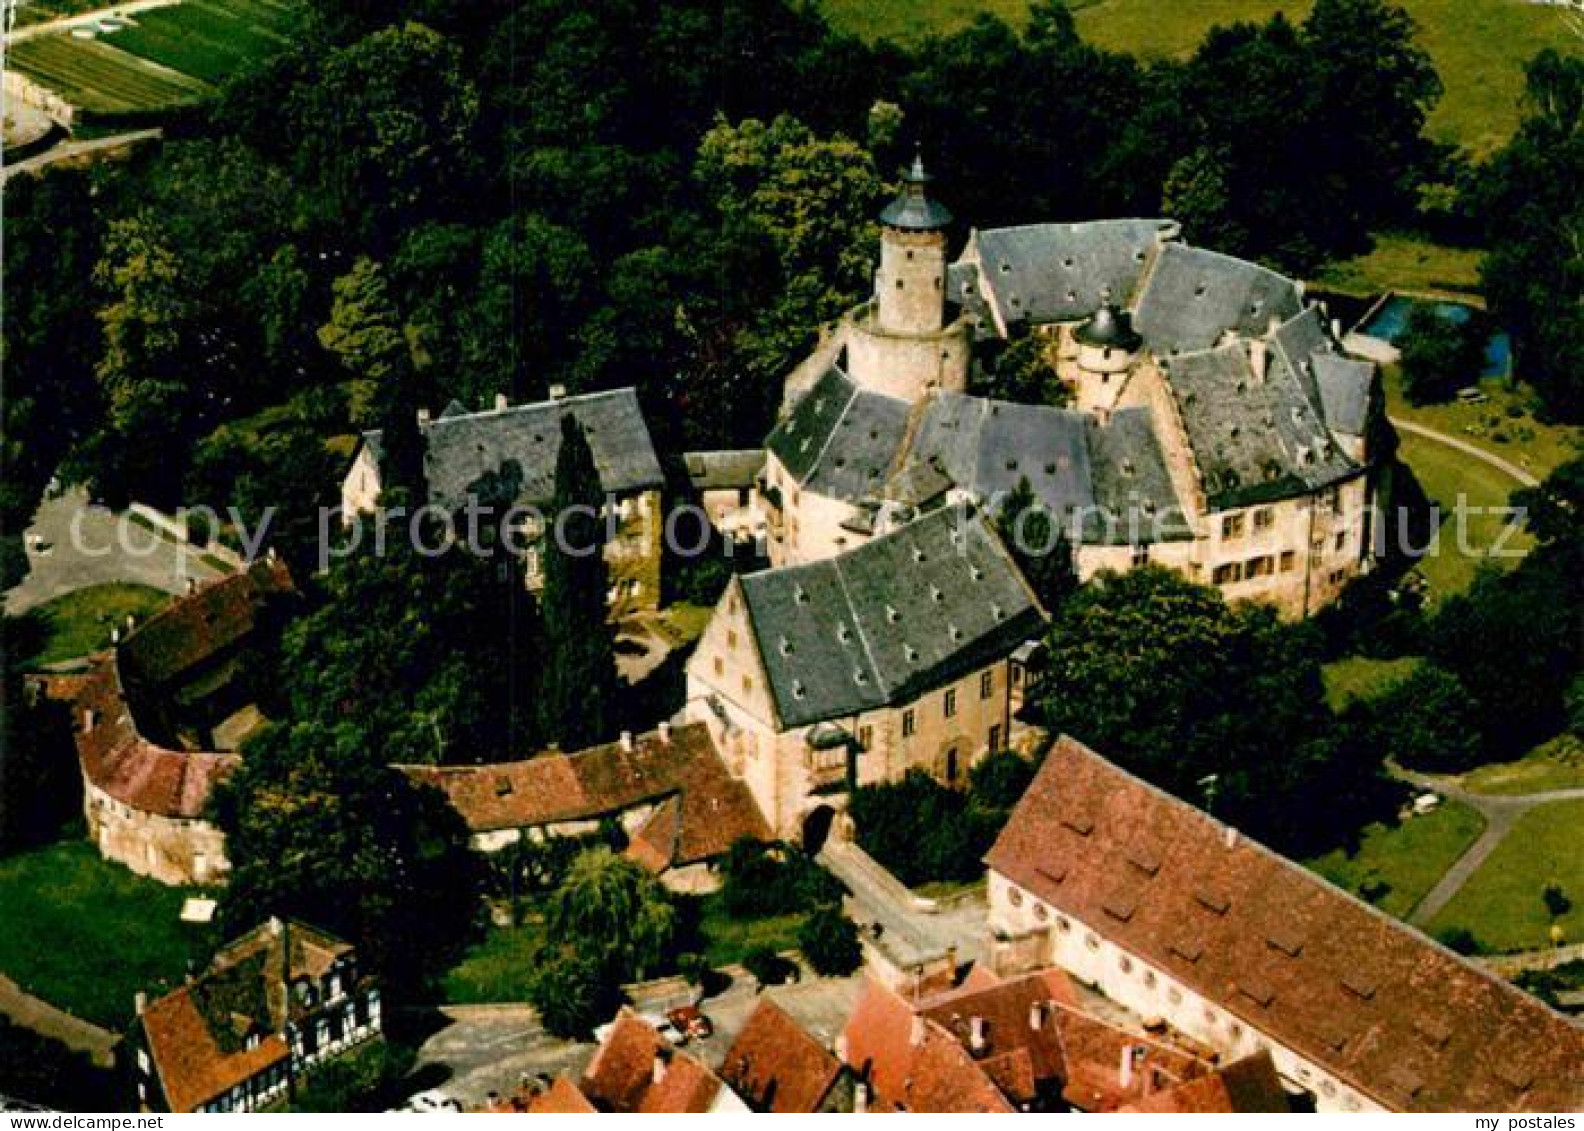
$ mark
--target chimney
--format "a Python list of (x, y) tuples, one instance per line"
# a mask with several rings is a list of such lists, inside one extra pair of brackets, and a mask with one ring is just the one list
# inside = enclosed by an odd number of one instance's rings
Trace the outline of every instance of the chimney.
[(1139, 1046), (1126, 1045), (1121, 1049), (1119, 1069), (1119, 1083), (1122, 1090), (1131, 1088), (1133, 1081), (1134, 1060), (1136, 1052), (1140, 1051)]
[(1249, 358), (1255, 384), (1263, 384), (1266, 378), (1268, 369), (1268, 345), (1264, 339), (1254, 338), (1249, 341)]
[(135, 1015), (141, 1016), (145, 1013), (147, 1005), (147, 996), (146, 992), (140, 990), (135, 993), (134, 998)]
[(1333, 338), (1340, 342), (1343, 337), (1343, 325), (1340, 318), (1333, 318), (1330, 324)]
[(550, 400), (557, 401), (567, 398), (567, 390), (565, 384), (551, 384), (548, 391)]
[(668, 744), (671, 739), (671, 727), (670, 723), (666, 721), (662, 721), (658, 727), (658, 732), (661, 743)]
[(416, 415), (417, 423), (420, 428), (427, 427), (431, 422), (431, 411), (427, 408), (418, 408)]
[(1224, 831), (1223, 838), (1226, 849), (1231, 849), (1235, 847), (1238, 841), (1238, 830), (1231, 826), (1227, 826)]
[(836, 1058), (844, 1064), (847, 1063), (849, 1046), (845, 1032), (838, 1034), (835, 1039), (833, 1051)]
[(986, 1025), (985, 1017), (980, 1016), (973, 1016), (970, 1020), (970, 1048), (973, 1053), (982, 1053), (987, 1046)]
[(1044, 1002), (1036, 1002), (1031, 1004), (1028, 1015), (1029, 1028), (1033, 1031), (1037, 1031), (1041, 1029), (1044, 1018)]
[(185, 581), (185, 591), (187, 595), (191, 595), (197, 592), (197, 578), (189, 576)]
[(91, 708), (85, 708), (83, 712), (83, 728), (84, 732), (92, 732), (96, 723), (96, 712)]
[(653, 1059), (652, 1070), (652, 1083), (658, 1085), (663, 1082), (667, 1069), (667, 1057), (664, 1050), (657, 1049)]
[(634, 742), (632, 732), (628, 730), (623, 730), (620, 734), (620, 742), (621, 748), (625, 751), (632, 751), (634, 748)]
[(913, 1013), (911, 1020), (909, 1042), (911, 1046), (916, 1047), (921, 1046), (925, 1038), (925, 1019), (921, 1014)]
[(509, 407), (509, 400), (507, 395), (503, 393), (496, 393), (494, 397), (494, 407), (495, 411), (503, 411)]
[(869, 1102), (869, 1085), (863, 1081), (857, 1081), (854, 1088), (853, 1107), (854, 1114), (867, 1114)]

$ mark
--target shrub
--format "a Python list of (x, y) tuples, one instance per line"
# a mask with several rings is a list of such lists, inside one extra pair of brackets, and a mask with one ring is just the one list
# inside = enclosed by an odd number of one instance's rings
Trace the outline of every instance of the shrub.
[(790, 964), (773, 949), (767, 946), (760, 945), (749, 949), (742, 958), (742, 965), (761, 987), (779, 984), (787, 979)]
[(1573, 907), (1572, 901), (1560, 884), (1554, 881), (1546, 884), (1542, 894), (1543, 900), (1549, 913), (1553, 919), (1560, 919), (1567, 914)]
[(378, 1040), (320, 1066), (299, 1090), (291, 1105), (295, 1112), (383, 1112), (401, 1098), (402, 1085), (413, 1067), (417, 1056), (411, 1049)]
[(801, 926), (798, 933), (799, 948), (816, 973), (827, 976), (843, 976), (853, 973), (862, 964), (862, 950), (856, 926), (837, 907), (827, 906), (814, 911)]
[(1428, 662), (1364, 707), (1367, 733), (1377, 749), (1393, 755), (1402, 765), (1417, 769), (1454, 773), (1480, 763), (1484, 752), (1470, 696), (1456, 676)]
[(840, 883), (800, 849), (780, 842), (769, 844), (742, 837), (732, 845), (721, 865), (723, 880), (721, 901), (728, 914), (735, 918), (754, 918), (799, 912), (840, 900), (844, 890)]
[(1031, 782), (1036, 771), (1033, 763), (1013, 751), (1000, 751), (991, 753), (971, 770), (971, 799), (974, 804), (987, 810), (1010, 810), (1019, 801)]
[(542, 952), (538, 970), (529, 988), (529, 999), (538, 1011), (544, 1028), (552, 1035), (567, 1039), (586, 1039), (596, 1026), (614, 1014), (620, 1003), (620, 990), (607, 979), (597, 958), (579, 953), (571, 948), (563, 948), (545, 957)]
[(1483, 367), (1483, 329), (1474, 317), (1460, 324), (1442, 316), (1431, 305), (1416, 305), (1411, 310), (1399, 344), (1405, 392), (1410, 400), (1418, 405), (1448, 400), (1461, 388), (1477, 381)]
[(1472, 956), (1484, 953), (1485, 947), (1469, 929), (1460, 927), (1444, 928), (1436, 934), (1437, 941), (1460, 955)]

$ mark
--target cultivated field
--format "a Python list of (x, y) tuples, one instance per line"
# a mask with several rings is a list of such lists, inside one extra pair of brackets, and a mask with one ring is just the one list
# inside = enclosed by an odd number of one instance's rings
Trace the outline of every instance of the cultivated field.
[[(1516, 127), (1524, 64), (1546, 45), (1584, 52), (1584, 42), (1571, 32), (1560, 9), (1527, 4), (1520, 0), (1399, 0), (1419, 23), (1423, 43), (1432, 55), (1448, 91), (1430, 122), (1433, 135), (1485, 153), (1501, 144)], [(1263, 20), (1280, 10), (1295, 20), (1306, 16), (1313, 0), (1070, 0), (1082, 35), (1095, 44), (1152, 58), (1183, 55), (1192, 51), (1209, 27), (1241, 20)], [(957, 30), (981, 12), (990, 12), (1018, 24), (1026, 16), (1027, 0), (822, 0), (823, 8), (835, 23), (865, 37), (915, 41), (932, 32)]]
[(192, 104), (208, 96), (221, 81), (280, 43), (293, 14), (291, 0), (184, 0), (180, 5), (141, 12), (126, 18), (127, 26), (84, 39), (65, 31), (18, 43), (10, 51), (7, 64), (89, 114), (110, 115), (164, 110)]

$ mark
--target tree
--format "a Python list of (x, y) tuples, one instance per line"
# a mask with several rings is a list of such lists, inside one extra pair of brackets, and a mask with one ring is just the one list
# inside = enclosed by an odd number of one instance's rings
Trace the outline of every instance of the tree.
[(216, 790), (212, 813), (226, 835), (233, 871), (221, 906), (226, 924), (235, 933), (275, 914), (318, 924), (359, 944), (374, 968), (399, 990), (413, 991), (451, 965), (472, 933), (479, 910), (480, 873), (461, 819), (439, 791), (419, 787), (387, 763), (388, 753), (377, 732), (346, 721), (332, 727), (301, 721), (273, 724), (249, 742), (237, 771)]
[(722, 879), (721, 899), (728, 913), (737, 919), (796, 913), (829, 903), (839, 903), (844, 889), (836, 879), (800, 850), (784, 843), (769, 844), (744, 836), (733, 843), (719, 866)]
[(1332, 843), (1388, 804), (1379, 757), (1338, 733), (1324, 698), (1318, 634), (1310, 626), (1284, 624), (1268, 606), (1229, 606), (1216, 590), (1197, 585), (1156, 566), (1102, 575), (1058, 608), (1051, 627), (1042, 711), (1050, 729), (1072, 734), (1140, 776), (1287, 851), (1301, 855)]
[(1432, 305), (1416, 304), (1410, 312), (1399, 344), (1405, 392), (1414, 404), (1423, 404), (1449, 400), (1460, 388), (1477, 383), (1484, 364), (1484, 335), (1478, 319), (1459, 322), (1444, 316)]
[(330, 320), (318, 332), (319, 343), (338, 358), (353, 380), (351, 412), (354, 423), (369, 426), (381, 416), (381, 397), (389, 397), (391, 388), (410, 379), (411, 356), (402, 321), (391, 298), (383, 267), (369, 257), (359, 257), (349, 272), (334, 281)]
[(654, 971), (665, 956), (676, 931), (676, 910), (661, 884), (638, 864), (602, 845), (581, 852), (548, 902), (546, 910), (546, 935), (549, 945), (577, 952), (593, 961), (608, 983), (620, 984)]
[(1049, 612), (1058, 608), (1078, 586), (1078, 582), (1072, 545), (1057, 519), (1034, 494), (1028, 479), (1022, 476), (1017, 486), (1002, 502), (995, 517), (998, 533), (1041, 603)]
[(1360, 709), (1364, 710), (1372, 739), (1383, 753), (1409, 769), (1457, 773), (1477, 765), (1483, 756), (1482, 738), (1469, 694), (1455, 676), (1427, 662)]
[(899, 781), (861, 786), (853, 792), (849, 807), (861, 847), (906, 884), (913, 885), (935, 881), (970, 881), (982, 874), (981, 861), (1006, 815), (973, 810), (967, 794), (947, 788), (921, 769), (914, 768)]
[(546, 655), (538, 701), (540, 729), (567, 749), (580, 749), (601, 740), (612, 731), (616, 678), (613, 643), (606, 621), (608, 570), (603, 554), (604, 537), (601, 516), (606, 504), (593, 456), (582, 428), (570, 413), (562, 418), (553, 503), (546, 517), (547, 527), (543, 541), (544, 578), (543, 602)]
[(843, 977), (852, 974), (862, 964), (863, 955), (856, 925), (843, 914), (838, 906), (825, 906), (817, 909), (808, 916), (798, 930), (799, 949), (816, 973), (825, 976)]
[(564, 1039), (585, 1040), (591, 1036), (593, 1029), (615, 1013), (620, 1003), (619, 987), (608, 978), (600, 962), (583, 948), (563, 946), (540, 951), (536, 958), (536, 971), (529, 987), (529, 996), (547, 1032)]
[(976, 392), (981, 396), (1017, 403), (1047, 405), (1062, 405), (1071, 401), (1071, 390), (1058, 376), (1050, 358), (1050, 340), (1039, 333), (1023, 332), (1003, 341), (996, 339), (982, 347), (984, 356), (976, 382)]
[(970, 795), (977, 806), (986, 810), (1009, 811), (1018, 803), (1038, 769), (1033, 762), (1010, 750), (991, 752), (970, 770)]
[(1512, 333), (1516, 369), (1536, 387), (1550, 413), (1572, 421), (1584, 416), (1584, 367), (1579, 364), (1577, 343), (1584, 339), (1584, 202), (1575, 187), (1584, 181), (1584, 60), (1547, 49), (1532, 60), (1527, 73), (1525, 116), (1516, 136), (1490, 163), (1480, 197), (1490, 250), (1481, 265), (1481, 284), (1499, 321)]
[(74, 815), (80, 815), (82, 793), (68, 710), (61, 704), (30, 692), (24, 684), (23, 666), (36, 649), (41, 627), (34, 618), (5, 617), (0, 626), (0, 651), (5, 665), (0, 684), (0, 857), (55, 840)]

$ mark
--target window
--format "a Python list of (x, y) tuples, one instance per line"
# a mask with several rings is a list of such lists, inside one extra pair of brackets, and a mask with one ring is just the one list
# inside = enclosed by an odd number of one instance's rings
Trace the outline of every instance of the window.
[(1033, 909), (1035, 918), (1042, 922), (1047, 920), (1049, 913), (1047, 907), (1041, 903), (1036, 903)]
[(1274, 572), (1274, 561), (1269, 555), (1249, 560), (1245, 565), (1244, 574), (1245, 578), (1252, 578), (1268, 576)]
[(1182, 1003), (1183, 999), (1182, 991), (1175, 987), (1171, 987), (1168, 991), (1168, 999), (1172, 1005), (1178, 1005)]
[(1295, 551), (1283, 551), (1280, 556), (1280, 567), (1282, 573), (1291, 572), (1295, 569), (1296, 557)]
[(1070, 920), (1064, 916), (1058, 916), (1056, 920), (1056, 926), (1058, 930), (1063, 933), (1068, 933), (1072, 930), (1072, 925)]
[(738, 641), (737, 633), (733, 630), (729, 630), (727, 634), (727, 643), (729, 648), (734, 649), (737, 647)]
[(752, 677), (748, 675), (743, 675), (741, 682), (741, 686), (744, 693), (752, 693), (754, 685)]
[(1092, 933), (1087, 933), (1084, 940), (1086, 948), (1092, 951), (1099, 951), (1099, 939)]
[(1262, 531), (1270, 529), (1274, 523), (1274, 513), (1272, 509), (1267, 507), (1258, 509), (1253, 512), (1253, 523), (1255, 531)]
[(994, 753), (999, 752), (1003, 749), (1002, 738), (1002, 726), (999, 724), (995, 724), (990, 727), (987, 744), (989, 752)]
[(1118, 966), (1121, 972), (1125, 974), (1130, 974), (1133, 968), (1133, 964), (1130, 958), (1124, 954), (1118, 957)]
[(1244, 529), (1244, 516), (1239, 514), (1225, 516), (1222, 521), (1222, 539), (1234, 539), (1242, 536)]
[(950, 718), (955, 716), (957, 707), (957, 694), (956, 689), (949, 689), (944, 693), (943, 700), (943, 709), (944, 717)]
[(1021, 906), (1023, 899), (1021, 891), (1015, 887), (1009, 887), (1008, 892), (1008, 900), (1012, 907), (1017, 907)]
[(1335, 538), (1335, 550), (1340, 553), (1345, 549), (1347, 540), (1347, 535), (1345, 531), (1343, 532), (1338, 532)]
[(904, 737), (910, 737), (914, 735), (916, 731), (916, 719), (914, 709), (909, 709), (903, 712), (902, 723), (902, 732)]
[(1132, 546), (1131, 563), (1134, 569), (1148, 564), (1150, 560), (1150, 546), (1146, 542)]
[(987, 699), (991, 698), (994, 692), (994, 671), (990, 670), (982, 673), (980, 679), (980, 691), (981, 699)]
[(858, 745), (861, 750), (870, 750), (872, 746), (873, 729), (872, 726), (866, 725), (858, 727)]
[(1218, 585), (1234, 583), (1241, 580), (1242, 572), (1241, 563), (1225, 563), (1215, 568), (1212, 576), (1214, 583)]
[(713, 668), (715, 676), (720, 677), (724, 675), (724, 663), (722, 657), (716, 656), (713, 660)]

